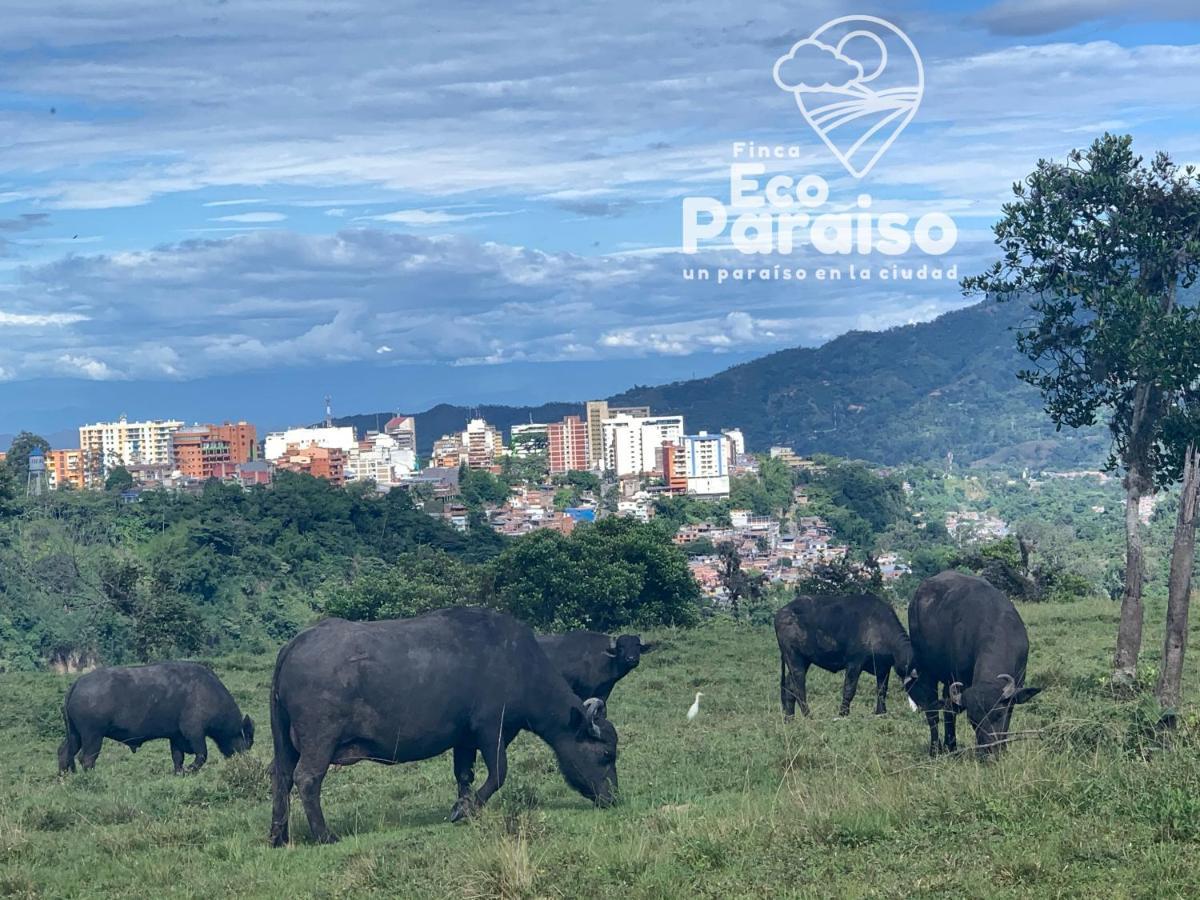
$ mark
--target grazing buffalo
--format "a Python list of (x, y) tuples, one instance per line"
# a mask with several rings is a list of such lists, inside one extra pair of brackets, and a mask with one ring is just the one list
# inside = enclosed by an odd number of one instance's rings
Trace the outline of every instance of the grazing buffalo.
[(75, 771), (75, 758), (78, 753), (84, 770), (93, 768), (105, 737), (126, 744), (134, 753), (145, 741), (169, 739), (175, 774), (182, 774), (185, 752), (196, 755), (189, 769), (197, 772), (207, 760), (207, 738), (213, 739), (225, 757), (251, 749), (255, 728), (249, 716), (243, 716), (235, 700), (212, 670), (196, 662), (169, 662), (150, 665), (102, 668), (81, 676), (68, 690), (64, 705), (65, 739), (58, 750), (60, 772)]
[[(983, 756), (994, 752), (1006, 742), (1013, 707), (1033, 697), (1042, 689), (1024, 686), (1028, 652), (1027, 630), (1011, 601), (986, 580), (949, 570), (922, 582), (909, 607), (908, 618), (918, 677), (909, 688), (910, 697), (925, 712), (930, 730), (930, 754), (956, 750), (955, 719), (964, 710), (975, 730), (976, 750)], [(939, 743), (937, 711), (944, 711), (945, 742)], [(942, 701), (938, 699), (939, 682), (942, 686)]]
[(603, 633), (579, 630), (562, 634), (544, 635), (537, 638), (539, 644), (556, 669), (561, 673), (577, 696), (582, 699), (596, 697), (607, 702), (615, 684), (639, 664), (642, 653), (650, 650), (652, 645), (643, 644), (638, 635), (623, 635), (613, 638)]
[(875, 714), (886, 712), (886, 697), (891, 668), (907, 681), (911, 676), (912, 652), (909, 639), (892, 607), (873, 595), (801, 595), (775, 613), (774, 623), (781, 657), (780, 698), (785, 718), (792, 719), (797, 701), (804, 716), (810, 715), (806, 694), (806, 677), (809, 666), (814, 664), (830, 672), (846, 671), (839, 716), (847, 715), (856, 692), (860, 675), (864, 670), (876, 676), (877, 682)]
[[(405, 620), (362, 622), (327, 619), (299, 634), (278, 654), (271, 695), (271, 720), (274, 743), (272, 845), (287, 843), (291, 787), (296, 784), (314, 839), (325, 844), (337, 840), (325, 823), (320, 800), (322, 781), (330, 764), (348, 765), (364, 760), (388, 764), (431, 758), (451, 749), (459, 794), (449, 819), (456, 821), (487, 801), (505, 782), (507, 745), (524, 729), (534, 732), (553, 749), (567, 784), (599, 805), (612, 804), (617, 786), (617, 732), (605, 717), (605, 702), (594, 697), (581, 702), (546, 657), (529, 628), (507, 614), (460, 606)], [(476, 795), (471, 792), (477, 750), (482, 756), (489, 775)]]

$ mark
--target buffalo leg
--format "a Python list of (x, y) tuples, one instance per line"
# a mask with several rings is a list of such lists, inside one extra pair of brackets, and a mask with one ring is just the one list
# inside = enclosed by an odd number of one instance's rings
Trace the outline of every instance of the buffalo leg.
[(450, 813), (450, 822), (456, 822), (468, 816), (478, 804), (471, 788), (475, 775), (473, 767), (475, 762), (477, 752), (474, 744), (459, 744), (454, 747), (453, 752), (454, 772), (457, 784), (457, 799)]
[(184, 749), (181, 743), (175, 738), (170, 738), (170, 745), (174, 774), (179, 775), (183, 774)]
[(85, 771), (91, 770), (94, 766), (99, 755), (103, 739), (103, 735), (88, 735), (82, 739), (82, 746), (80, 760), (82, 767)]
[(285, 846), (290, 840), (289, 829), (290, 797), (293, 786), (298, 757), (289, 740), (285, 738), (282, 742), (277, 742), (275, 755), (272, 764), (272, 823), (268, 840), (273, 847)]
[(807, 659), (800, 657), (793, 657), (786, 667), (786, 675), (781, 671), (781, 702), (785, 718), (789, 720), (793, 717), (795, 706), (799, 705), (801, 713), (805, 716), (809, 716), (810, 712), (806, 697), (806, 677), (810, 663)]
[(294, 780), (308, 820), (310, 831), (315, 841), (325, 844), (337, 842), (337, 837), (328, 828), (324, 818), (320, 800), (322, 783), (332, 759), (332, 747), (319, 753), (303, 752), (294, 771)]
[(839, 716), (849, 716), (850, 707), (857, 690), (858, 684), (862, 669), (861, 665), (849, 665), (846, 670)]
[(207, 759), (207, 741), (203, 731), (185, 734), (184, 739), (191, 747), (195, 755), (193, 762), (187, 770), (194, 773), (199, 771), (204, 765)]
[(59, 767), (60, 774), (64, 774), (68, 771), (76, 772), (76, 763), (75, 758), (80, 749), (80, 743), (77, 735), (73, 729), (68, 728), (68, 733), (58, 751)]
[(481, 743), (480, 753), (488, 770), (488, 775), (477, 794), (477, 803), (481, 808), (499, 788), (503, 786), (507, 772), (507, 764), (506, 749), (511, 737), (497, 733)]
[(925, 710), (925, 714), (930, 733), (930, 744), (929, 753), (931, 757), (937, 756), (941, 749), (938, 718), (938, 713), (935, 708), (934, 710)]
[[(956, 735), (956, 722), (957, 714), (947, 709), (943, 712), (944, 731), (945, 729), (944, 749), (948, 752), (954, 752), (957, 748)], [(948, 684), (944, 690), (943, 696), (948, 702), (949, 698), (949, 688)]]
[(886, 701), (888, 690), (890, 674), (890, 669), (884, 668), (881, 674), (877, 674), (876, 696), (875, 715), (883, 715), (886, 713)]

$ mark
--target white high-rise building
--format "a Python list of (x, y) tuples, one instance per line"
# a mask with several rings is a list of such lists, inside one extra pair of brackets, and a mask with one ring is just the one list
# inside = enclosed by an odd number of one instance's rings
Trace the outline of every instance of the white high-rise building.
[(727, 435), (710, 435), (706, 431), (695, 435), (687, 435), (682, 438), (683, 452), (685, 463), (688, 493), (706, 496), (729, 496), (730, 484), (727, 450), (729, 445)]
[(264, 441), (264, 459), (275, 460), (285, 456), (288, 446), (295, 445), (302, 447), (315, 446), (328, 449), (338, 449), (347, 453), (358, 444), (353, 426), (293, 428), (285, 431), (268, 433)]
[(385, 432), (395, 440), (398, 447), (402, 449), (409, 449), (415, 452), (417, 448), (415, 417), (408, 415), (397, 415), (388, 421), (384, 428)]
[(85, 425), (79, 428), (80, 446), (90, 477), (102, 477), (117, 466), (136, 465), (165, 465), (172, 462), (171, 437), (184, 423), (178, 420), (152, 420), (132, 422), (122, 415), (118, 421)]
[(401, 483), (417, 469), (416, 450), (404, 445), (392, 434), (371, 432), (364, 441), (358, 443), (348, 451), (344, 471), (346, 482), (371, 479), (383, 487), (391, 487)]
[(603, 464), (605, 469), (619, 477), (653, 473), (661, 468), (661, 449), (664, 442), (677, 443), (684, 431), (682, 415), (636, 417), (622, 413), (603, 421), (603, 439), (604, 445)]
[(739, 428), (722, 429), (722, 432), (729, 445), (730, 455), (729, 453), (729, 463), (737, 462), (738, 457), (745, 455), (746, 450), (745, 437)]

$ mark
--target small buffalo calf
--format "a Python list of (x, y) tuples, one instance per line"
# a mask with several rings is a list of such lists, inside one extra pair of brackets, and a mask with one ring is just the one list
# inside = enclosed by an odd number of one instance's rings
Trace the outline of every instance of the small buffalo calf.
[(892, 607), (882, 600), (867, 594), (853, 595), (801, 595), (775, 613), (774, 625), (780, 650), (780, 700), (785, 719), (792, 719), (797, 702), (805, 717), (810, 714), (806, 693), (806, 673), (812, 663), (830, 672), (846, 671), (839, 716), (847, 716), (861, 675), (864, 670), (876, 676), (877, 682), (875, 714), (886, 713), (886, 698), (891, 668), (907, 682), (916, 675), (912, 670), (912, 649), (907, 635)]

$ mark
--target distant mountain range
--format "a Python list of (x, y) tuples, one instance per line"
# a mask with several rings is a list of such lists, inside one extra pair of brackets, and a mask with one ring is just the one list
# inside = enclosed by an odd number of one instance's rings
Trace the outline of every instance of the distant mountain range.
[[(751, 450), (764, 451), (774, 445), (788, 445), (800, 453), (824, 452), (886, 464), (945, 459), (950, 452), (958, 464), (1061, 466), (1094, 465), (1103, 458), (1108, 441), (1102, 428), (1057, 434), (1042, 409), (1038, 393), (1015, 376), (1025, 363), (1015, 348), (1014, 330), (1029, 313), (1021, 304), (986, 302), (942, 315), (933, 321), (876, 332), (849, 332), (817, 348), (788, 349), (736, 366), (709, 377), (657, 386), (637, 386), (608, 400), (616, 406), (648, 405), (658, 413), (682, 413), (689, 432), (740, 426)], [(438, 436), (461, 428), (475, 414), (508, 431), (514, 423), (559, 421), (566, 414), (583, 414), (582, 402), (553, 402), (533, 407), (440, 405), (416, 415), (419, 445), (427, 453)], [(390, 412), (339, 418), (361, 430), (374, 429)]]

